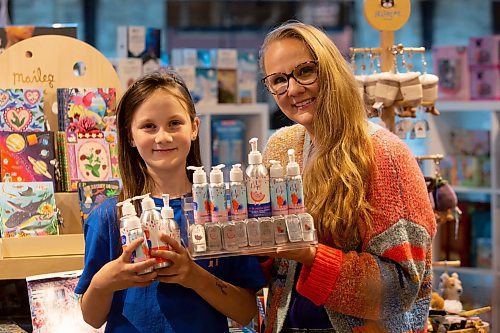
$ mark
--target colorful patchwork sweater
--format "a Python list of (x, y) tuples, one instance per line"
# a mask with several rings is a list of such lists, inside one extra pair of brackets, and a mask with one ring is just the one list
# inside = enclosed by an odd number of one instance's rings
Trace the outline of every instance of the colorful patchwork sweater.
[[(393, 134), (377, 125), (370, 123), (369, 129), (375, 152), (375, 166), (371, 180), (371, 190), (367, 197), (374, 209), (372, 231), (364, 236), (358, 249), (339, 249), (322, 244), (318, 246), (313, 266), (303, 266), (298, 281), (294, 281), (297, 262), (285, 259), (275, 259), (270, 268), (270, 280), (265, 332), (280, 332), (286, 317), (294, 282), (298, 292), (318, 305), (324, 305), (335, 332), (412, 332), (425, 332), (430, 301), (432, 273), (431, 268), (431, 242), (436, 230), (436, 225), (423, 176), (413, 155), (406, 145)], [(285, 166), (287, 161), (287, 149), (295, 148), (297, 161), (302, 165), (309, 151), (310, 139), (303, 126), (295, 125), (278, 130), (269, 140), (265, 150), (264, 159), (266, 163), (271, 159), (279, 160)]]

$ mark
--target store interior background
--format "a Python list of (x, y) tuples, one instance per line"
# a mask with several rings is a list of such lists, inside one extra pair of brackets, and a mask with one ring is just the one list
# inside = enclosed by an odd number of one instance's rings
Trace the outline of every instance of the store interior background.
[[(289, 19), (296, 19), (323, 27), (332, 37), (347, 58), (348, 47), (379, 47), (379, 33), (368, 24), (363, 15), (363, 1), (320, 0), (292, 1), (209, 0), (203, 1), (174, 0), (9, 0), (10, 24), (43, 26), (58, 23), (76, 23), (78, 27), (78, 38), (94, 46), (108, 58), (116, 57), (116, 32), (119, 25), (137, 25), (162, 28), (162, 59), (164, 64), (168, 63), (168, 54), (172, 48), (186, 47), (207, 48), (254, 48), (258, 49), (266, 33), (274, 26)], [(467, 45), (470, 37), (500, 34), (500, 1), (480, 0), (442, 0), (432, 1), (412, 0), (411, 17), (403, 28), (395, 33), (395, 42), (410, 47), (424, 46), (428, 50), (426, 54), (429, 72), (432, 72), (431, 47), (446, 45)], [(490, 305), (498, 300), (492, 300), (492, 291), (500, 292), (499, 266), (490, 274), (478, 274), (463, 268), (461, 275), (465, 292), (474, 295), (476, 305)], [(274, 128), (287, 123), (263, 87), (258, 86), (258, 101), (270, 103), (270, 126)], [(468, 114), (462, 121), (476, 123), (475, 129), (491, 129), (489, 118)], [(426, 144), (419, 140), (406, 140), (416, 155), (426, 154)], [(487, 194), (468, 194), (466, 200), (490, 201)], [(493, 266), (500, 265), (499, 254), (494, 254)], [(416, 70), (422, 70), (421, 64), (415, 59)], [(0, 280), (0, 285), (8, 282)], [(4, 295), (0, 294), (0, 304)]]

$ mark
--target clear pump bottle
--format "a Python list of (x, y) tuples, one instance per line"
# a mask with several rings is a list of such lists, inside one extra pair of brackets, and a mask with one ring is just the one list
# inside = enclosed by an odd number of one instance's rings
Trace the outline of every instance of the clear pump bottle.
[(249, 218), (267, 217), (271, 217), (271, 204), (270, 199), (269, 176), (267, 168), (262, 163), (262, 155), (257, 149), (258, 138), (253, 138), (249, 140), (251, 147), (251, 151), (248, 156), (248, 160), (249, 164), (246, 169), (246, 181), (248, 205), (248, 214)]
[(228, 221), (228, 213), (226, 203), (226, 190), (222, 170), (225, 166), (224, 164), (220, 164), (216, 166), (213, 166), (210, 175), (209, 194), (211, 205), (210, 203), (211, 218), (212, 222), (224, 223)]
[(162, 194), (162, 197), (164, 205), (161, 210), (162, 221), (165, 225), (165, 229), (167, 230), (167, 234), (174, 239), (181, 245), (181, 237), (180, 230), (179, 226), (177, 222), (174, 218), (174, 212), (170, 205), (169, 198), (169, 194)]
[[(142, 213), (140, 217), (140, 222), (148, 240), (148, 243), (150, 250), (169, 250), (169, 245), (161, 240), (160, 237), (161, 233), (168, 233), (168, 230), (163, 222), (160, 213), (156, 209), (155, 204), (149, 193), (144, 195), (134, 197), (133, 200), (138, 199), (142, 199), (141, 202)], [(157, 260), (153, 268), (158, 269), (170, 266), (171, 262), (166, 259), (159, 257), (153, 257)]]
[[(143, 243), (132, 253), (131, 262), (135, 263), (144, 261), (150, 258), (147, 241), (141, 226), (140, 219), (137, 217), (135, 208), (130, 199), (125, 200), (125, 201), (117, 203), (117, 207), (122, 207), (122, 216), (120, 219), (120, 235), (122, 247), (124, 250), (137, 238), (143, 237)], [(139, 273), (140, 275), (149, 273), (153, 271), (153, 267), (144, 270)]]

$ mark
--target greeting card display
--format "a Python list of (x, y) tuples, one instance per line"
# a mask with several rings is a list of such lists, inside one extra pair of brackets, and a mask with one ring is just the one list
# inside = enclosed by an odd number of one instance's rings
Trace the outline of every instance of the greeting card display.
[(118, 168), (117, 149), (117, 139), (116, 132), (105, 132), (78, 134), (66, 132), (60, 132), (58, 135), (58, 158), (60, 163), (61, 177), (61, 190), (66, 191), (77, 191), (77, 186), (80, 181), (101, 181), (118, 180), (120, 176)]
[(58, 88), (57, 92), (59, 124), (59, 130), (77, 134), (93, 134), (105, 131), (116, 131), (116, 90), (113, 88)]
[(58, 227), (55, 209), (54, 187), (52, 182), (24, 182), (22, 183), (9, 182), (5, 183), (0, 183), (1, 192), (0, 199), (0, 210), (2, 233), (2, 237), (13, 237), (38, 236), (58, 234)]
[(20, 182), (55, 181), (54, 176), (54, 158), (55, 160), (53, 132), (26, 132), (20, 133), (4, 132), (0, 132), (1, 179), (5, 182)]
[(57, 332), (73, 332), (77, 333), (98, 332), (104, 332), (104, 326), (98, 330), (93, 328), (84, 322), (77, 295), (74, 293), (81, 271), (66, 272), (41, 275), (26, 277), (30, 306), (33, 330), (34, 333)]
[(44, 113), (43, 108), (43, 89), (0, 89), (0, 130), (3, 131), (16, 132), (33, 131), (33, 132), (46, 130)]
[(120, 189), (120, 185), (118, 181), (103, 181), (89, 182), (83, 181), (78, 183), (78, 190), (80, 207), (80, 211), (82, 218), (82, 223), (84, 223), (91, 212), (93, 211), (109, 197), (118, 196)]

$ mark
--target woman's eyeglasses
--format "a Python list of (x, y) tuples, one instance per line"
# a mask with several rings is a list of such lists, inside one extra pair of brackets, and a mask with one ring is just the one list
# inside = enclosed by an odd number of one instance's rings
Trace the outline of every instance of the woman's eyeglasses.
[(261, 80), (264, 84), (270, 93), (276, 95), (281, 95), (285, 93), (288, 89), (289, 85), (289, 80), (292, 76), (296, 81), (296, 82), (302, 85), (308, 85), (312, 84), (317, 80), (318, 76), (318, 61), (309, 61), (300, 64), (295, 67), (289, 74), (283, 73), (276, 73), (270, 74), (265, 77)]

